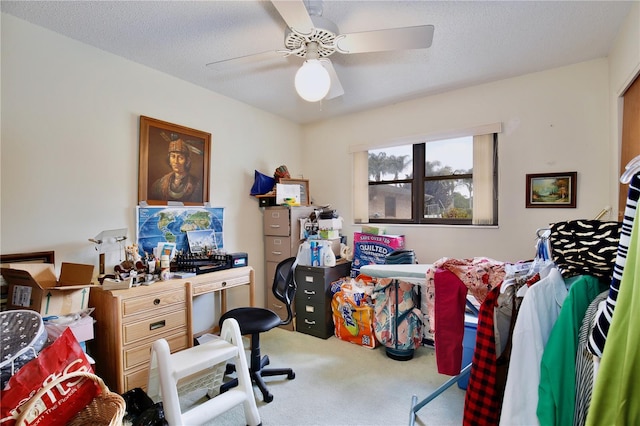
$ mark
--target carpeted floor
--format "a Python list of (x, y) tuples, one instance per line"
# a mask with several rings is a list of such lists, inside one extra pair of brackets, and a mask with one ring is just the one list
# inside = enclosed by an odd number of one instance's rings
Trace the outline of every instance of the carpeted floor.
[[(263, 335), (261, 339), (262, 352), (269, 355), (272, 367), (292, 367), (297, 377), (290, 381), (283, 377), (269, 377), (265, 379), (275, 399), (269, 404), (264, 403), (258, 388), (254, 389), (263, 426), (346, 425), (409, 425), (412, 394), (417, 396), (417, 401), (421, 401), (451, 377), (437, 374), (434, 350), (429, 347), (422, 347), (416, 350), (414, 357), (407, 361), (397, 361), (388, 357), (383, 347), (369, 349), (331, 337), (325, 340), (297, 332), (275, 329)], [(415, 425), (458, 425), (462, 423), (464, 392), (455, 384), (417, 412)], [(242, 407), (238, 406), (208, 424), (213, 425), (246, 425)]]

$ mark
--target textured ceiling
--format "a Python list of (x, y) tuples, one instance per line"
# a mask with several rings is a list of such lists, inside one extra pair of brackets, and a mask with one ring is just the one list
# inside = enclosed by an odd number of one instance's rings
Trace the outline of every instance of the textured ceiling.
[(303, 59), (297, 57), (244, 64), (237, 62), (222, 68), (206, 67), (208, 63), (282, 48), (286, 25), (270, 1), (11, 1), (1, 0), (1, 11), (67, 36), (297, 122), (307, 123), (427, 95), (607, 56), (620, 27), (631, 8), (632, 2), (608, 1), (323, 1), (323, 17), (333, 21), (343, 33), (429, 24), (435, 27), (432, 47), (425, 49), (345, 55), (337, 53), (330, 56), (345, 92), (343, 96), (319, 103), (307, 103), (296, 95), (293, 85), (294, 76)]

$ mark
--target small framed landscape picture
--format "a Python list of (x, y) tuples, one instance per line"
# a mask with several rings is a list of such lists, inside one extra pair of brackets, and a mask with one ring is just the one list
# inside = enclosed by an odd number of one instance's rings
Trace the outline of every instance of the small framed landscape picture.
[(577, 172), (565, 172), (563, 173), (553, 173), (531, 174), (526, 174), (526, 208), (576, 208)]

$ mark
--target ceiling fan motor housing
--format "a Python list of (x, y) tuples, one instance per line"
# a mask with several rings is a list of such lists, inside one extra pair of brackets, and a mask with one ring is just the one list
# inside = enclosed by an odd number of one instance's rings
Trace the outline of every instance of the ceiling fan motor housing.
[(298, 56), (303, 58), (307, 58), (307, 45), (313, 42), (317, 43), (318, 58), (323, 58), (332, 55), (336, 50), (336, 39), (339, 33), (337, 26), (332, 22), (321, 16), (310, 16), (314, 25), (314, 27), (309, 34), (300, 33), (294, 29), (287, 28), (285, 35), (285, 43), (286, 48)]

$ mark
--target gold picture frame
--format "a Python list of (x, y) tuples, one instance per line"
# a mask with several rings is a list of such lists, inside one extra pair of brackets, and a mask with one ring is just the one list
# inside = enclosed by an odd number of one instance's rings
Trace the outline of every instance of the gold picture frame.
[(283, 184), (292, 185), (300, 185), (300, 206), (311, 206), (311, 199), (309, 189), (309, 181), (310, 180), (306, 179), (281, 178), (279, 183)]
[(144, 116), (140, 116), (138, 199), (138, 203), (145, 202), (150, 205), (162, 205), (171, 202), (181, 202), (185, 205), (203, 205), (209, 201), (211, 134), (179, 125)]

